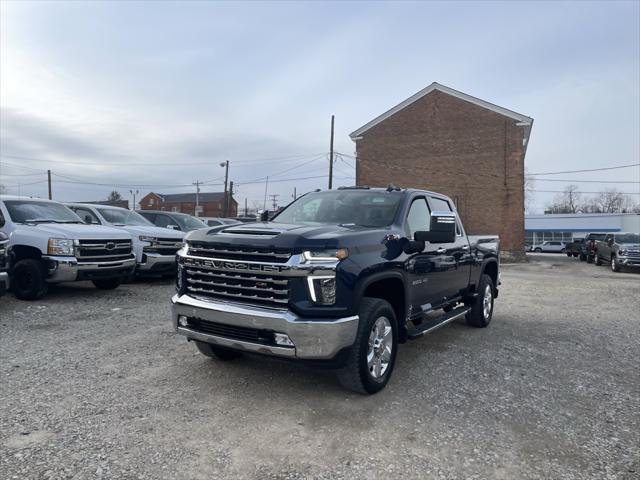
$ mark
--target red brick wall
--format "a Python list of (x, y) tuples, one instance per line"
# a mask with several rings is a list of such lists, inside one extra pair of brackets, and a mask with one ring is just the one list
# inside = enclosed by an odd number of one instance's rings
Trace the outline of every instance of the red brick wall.
[[(150, 207), (149, 200), (151, 193), (141, 199), (140, 206), (142, 210), (162, 210), (171, 212), (174, 206), (179, 213), (183, 213), (195, 215), (196, 202), (162, 202), (159, 198), (154, 196), (154, 204)], [(203, 208), (203, 213), (199, 216), (208, 217), (219, 217), (223, 216), (223, 199), (219, 201), (203, 201), (199, 203)], [(233, 217), (237, 216), (237, 203), (235, 199), (231, 199), (229, 210), (229, 216)]]
[(454, 199), (468, 234), (498, 233), (501, 238), (502, 249), (517, 255), (524, 249), (524, 155), (523, 142), (524, 130), (512, 119), (439, 91), (434, 91), (366, 131), (356, 143), (357, 154), (356, 179), (358, 185), (383, 186), (393, 183), (404, 188), (421, 188), (443, 193)]

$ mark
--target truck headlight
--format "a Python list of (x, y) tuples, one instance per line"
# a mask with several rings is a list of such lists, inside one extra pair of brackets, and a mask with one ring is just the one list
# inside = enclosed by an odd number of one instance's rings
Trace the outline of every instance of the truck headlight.
[(626, 256), (628, 252), (624, 249), (620, 249), (618, 252), (618, 254), (622, 256)]
[(325, 305), (331, 305), (335, 303), (336, 297), (336, 280), (334, 276), (309, 276), (307, 279), (311, 298), (314, 303)]
[(49, 238), (48, 242), (47, 251), (47, 255), (74, 256), (74, 242), (72, 239), (54, 238)]
[(157, 241), (157, 238), (155, 237), (140, 235), (139, 238), (140, 241), (146, 242), (153, 243)]
[(337, 261), (342, 260), (348, 257), (348, 250), (344, 248), (339, 249), (322, 250), (314, 251), (304, 251), (302, 255), (305, 263), (314, 263), (333, 262)]

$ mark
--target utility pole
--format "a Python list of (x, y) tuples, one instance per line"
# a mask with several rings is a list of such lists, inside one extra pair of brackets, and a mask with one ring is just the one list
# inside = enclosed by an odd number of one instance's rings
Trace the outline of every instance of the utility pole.
[(296, 186), (295, 188), (294, 186), (294, 191), (292, 196), (294, 200), (294, 202), (297, 198)]
[(277, 208), (277, 197), (280, 195), (276, 194), (270, 194), (272, 195), (268, 195), (272, 198), (272, 204), (274, 212)]
[(225, 173), (224, 192), (224, 196), (223, 213), (224, 217), (228, 217), (228, 195), (227, 190), (228, 180), (229, 162), (228, 160), (219, 164), (221, 167), (225, 167)]
[[(230, 181), (229, 188), (229, 194), (228, 207), (227, 209), (228, 211), (226, 215), (224, 215), (228, 217), (230, 212), (229, 211), (231, 208), (231, 201), (233, 197), (233, 193), (234, 183), (233, 181)], [(236, 214), (237, 216), (237, 212), (236, 210)]]
[(268, 181), (269, 177), (268, 176), (266, 177), (265, 190), (264, 197), (263, 210), (266, 210), (266, 206), (268, 187)]
[(201, 182), (198, 180), (194, 181), (196, 182), (191, 183), (196, 186), (196, 200), (195, 215), (196, 217), (199, 216), (199, 192), (200, 190), (199, 185), (203, 182)]
[(330, 144), (330, 148), (329, 163), (330, 161), (329, 170), (329, 177), (328, 188), (332, 190), (333, 170), (334, 148), (334, 114), (331, 117), (331, 123)]
[(48, 180), (48, 199), (51, 200), (52, 200), (52, 193), (51, 174), (51, 170), (47, 170)]
[(244, 216), (247, 217), (248, 215), (248, 208), (247, 203), (247, 199), (245, 196), (244, 203), (245, 204), (244, 211)]

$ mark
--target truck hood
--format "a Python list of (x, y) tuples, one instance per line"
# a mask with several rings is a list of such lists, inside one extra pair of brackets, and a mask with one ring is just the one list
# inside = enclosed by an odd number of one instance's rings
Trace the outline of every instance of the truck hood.
[(44, 235), (48, 235), (54, 238), (79, 239), (131, 239), (131, 235), (126, 231), (110, 227), (99, 225), (75, 224), (66, 224), (42, 223), (34, 225), (19, 225), (18, 228), (26, 232), (32, 232), (36, 231)]
[(160, 227), (150, 226), (128, 226), (115, 226), (111, 227), (122, 231), (126, 231), (136, 237), (143, 235), (152, 237), (169, 239), (182, 240), (184, 233), (182, 232)]
[(380, 245), (386, 234), (390, 233), (391, 228), (375, 228), (341, 225), (309, 225), (287, 224), (272, 222), (261, 222), (230, 226), (222, 229), (202, 229), (190, 232), (185, 239), (192, 242), (255, 246), (271, 246), (279, 248), (288, 248), (292, 250), (314, 248), (339, 248), (353, 246)]

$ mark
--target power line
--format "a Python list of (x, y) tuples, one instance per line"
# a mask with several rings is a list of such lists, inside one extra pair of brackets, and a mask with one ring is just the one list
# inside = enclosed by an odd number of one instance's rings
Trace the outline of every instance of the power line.
[(570, 173), (577, 173), (590, 172), (610, 170), (627, 168), (640, 166), (640, 162), (635, 164), (623, 165), (611, 167), (605, 167), (593, 169), (574, 170), (566, 171), (547, 172), (539, 173), (532, 173), (526, 174), (531, 176), (538, 175), (550, 175)]
[(534, 181), (555, 182), (565, 182), (572, 183), (570, 182), (579, 183), (593, 183), (614, 184), (612, 183), (619, 184), (640, 184), (640, 181), (619, 181), (597, 180), (592, 180), (560, 179), (534, 179)]
[[(557, 190), (532, 190), (532, 192), (539, 193), (565, 193), (565, 191)], [(573, 193), (582, 194), (596, 194), (605, 193), (602, 191), (579, 191), (577, 190)], [(617, 194), (624, 195), (640, 195), (640, 192), (621, 192), (616, 191), (613, 193)]]

